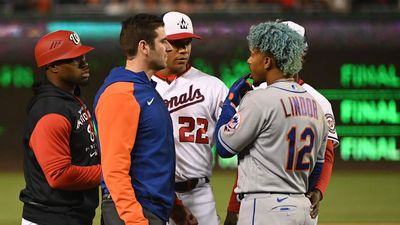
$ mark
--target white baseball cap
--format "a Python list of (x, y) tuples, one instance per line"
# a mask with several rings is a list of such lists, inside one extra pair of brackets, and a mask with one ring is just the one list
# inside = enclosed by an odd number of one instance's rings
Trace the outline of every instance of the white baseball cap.
[(193, 27), (191, 19), (186, 15), (182, 13), (173, 11), (167, 13), (163, 16), (163, 20), (165, 25), (165, 31), (168, 40), (177, 40), (181, 39), (190, 38), (203, 39), (199, 36), (193, 33)]
[(282, 21), (281, 23), (285, 24), (291, 29), (295, 31), (304, 38), (305, 43), (306, 47), (306, 51), (305, 49), (306, 52), (308, 48), (308, 44), (306, 39), (308, 39), (305, 36), (305, 28), (302, 26), (292, 21)]
[(281, 23), (288, 25), (289, 28), (295, 31), (303, 37), (305, 37), (305, 28), (302, 26), (294, 22), (290, 21), (282, 21)]

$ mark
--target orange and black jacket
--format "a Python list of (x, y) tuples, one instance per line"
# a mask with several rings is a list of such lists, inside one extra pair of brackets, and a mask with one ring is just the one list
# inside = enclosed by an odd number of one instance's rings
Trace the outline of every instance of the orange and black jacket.
[(28, 117), (24, 137), (24, 172), (26, 187), (20, 192), (20, 200), (24, 202), (23, 218), (38, 224), (91, 224), (98, 204), (98, 186), (100, 182), (101, 172), (99, 153), (89, 113), (85, 105), (79, 97), (66, 92), (54, 86), (49, 81), (45, 80), (34, 87), (34, 96), (27, 107)]
[(135, 224), (148, 224), (147, 220), (143, 214), (143, 208), (151, 212), (164, 221), (168, 221), (175, 198), (174, 187), (175, 163), (175, 153), (172, 122), (168, 111), (162, 98), (155, 89), (156, 83), (148, 78), (144, 72), (135, 73), (122, 67), (117, 67), (112, 70), (96, 95), (94, 102), (95, 114), (100, 144), (103, 177), (102, 182), (102, 189), (104, 194), (110, 194), (116, 206), (119, 215), (126, 225)]

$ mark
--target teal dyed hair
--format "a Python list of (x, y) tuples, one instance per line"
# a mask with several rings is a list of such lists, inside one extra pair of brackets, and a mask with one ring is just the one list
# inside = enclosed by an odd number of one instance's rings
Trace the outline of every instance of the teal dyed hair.
[(301, 36), (295, 31), (291, 29), (285, 24), (277, 22), (266, 22), (251, 26), (249, 34), (247, 37), (250, 49), (257, 49), (265, 54), (272, 54), (277, 64), (278, 68), (282, 71), (285, 76), (292, 76), (298, 73), (302, 67), (302, 55), (306, 47), (302, 36)]

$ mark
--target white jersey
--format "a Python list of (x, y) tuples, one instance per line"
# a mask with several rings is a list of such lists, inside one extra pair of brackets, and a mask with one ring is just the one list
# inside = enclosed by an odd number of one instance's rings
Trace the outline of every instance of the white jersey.
[(311, 95), (301, 86), (294, 82), (275, 82), (266, 88), (254, 90), (245, 95), (240, 104), (239, 110), (227, 125), (221, 127), (218, 136), (225, 149), (234, 153), (245, 154), (239, 162), (239, 175), (236, 193), (272, 192), (285, 193), (306, 193), (308, 186), (308, 179), (317, 161), (323, 163), (328, 132), (327, 124), (321, 107)]
[(211, 177), (212, 165), (212, 147), (214, 143), (214, 134), (216, 123), (221, 111), (222, 103), (228, 94), (228, 90), (224, 83), (217, 78), (204, 73), (193, 67), (169, 84), (165, 81), (155, 76), (151, 77), (157, 83), (156, 89), (161, 95), (169, 110), (173, 123), (175, 141), (176, 157), (176, 165), (175, 182), (181, 182), (192, 178)]
[(334, 147), (337, 147), (339, 144), (338, 136), (337, 136), (335, 124), (335, 119), (330, 102), (321, 94), (311, 86), (306, 83), (303, 83), (302, 86), (308, 93), (310, 93), (321, 106), (322, 107), (322, 111), (324, 112), (328, 127), (329, 134), (328, 135), (328, 139), (332, 140), (334, 144)]

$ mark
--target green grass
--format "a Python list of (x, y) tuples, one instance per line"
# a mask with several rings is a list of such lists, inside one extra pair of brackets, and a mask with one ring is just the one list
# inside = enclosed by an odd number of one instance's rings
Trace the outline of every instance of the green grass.
[(0, 225), (14, 225), (21, 224), (22, 206), (21, 202), (19, 200), (19, 192), (25, 186), (23, 175), (22, 173), (0, 173), (0, 193), (2, 194), (2, 198), (0, 206)]
[(399, 190), (400, 184), (400, 173), (394, 172), (369, 172), (371, 173), (363, 172), (356, 173), (342, 172), (337, 172), (333, 176), (325, 198), (322, 203), (320, 218), (321, 222), (392, 222), (400, 223), (400, 194)]
[[(400, 173), (396, 172), (349, 172), (335, 171), (320, 210), (320, 222), (325, 223), (358, 223), (362, 224), (391, 223), (396, 223), (400, 224)], [(0, 225), (17, 225), (21, 223), (21, 215), (22, 205), (18, 198), (19, 192), (24, 186), (23, 174), (19, 173), (0, 173), (0, 192), (2, 196), (0, 207)], [(234, 179), (234, 172), (216, 171), (212, 179), (218, 213), (221, 217), (222, 222), (225, 218), (227, 205)], [(97, 216), (94, 224), (99, 225), (99, 217)]]

